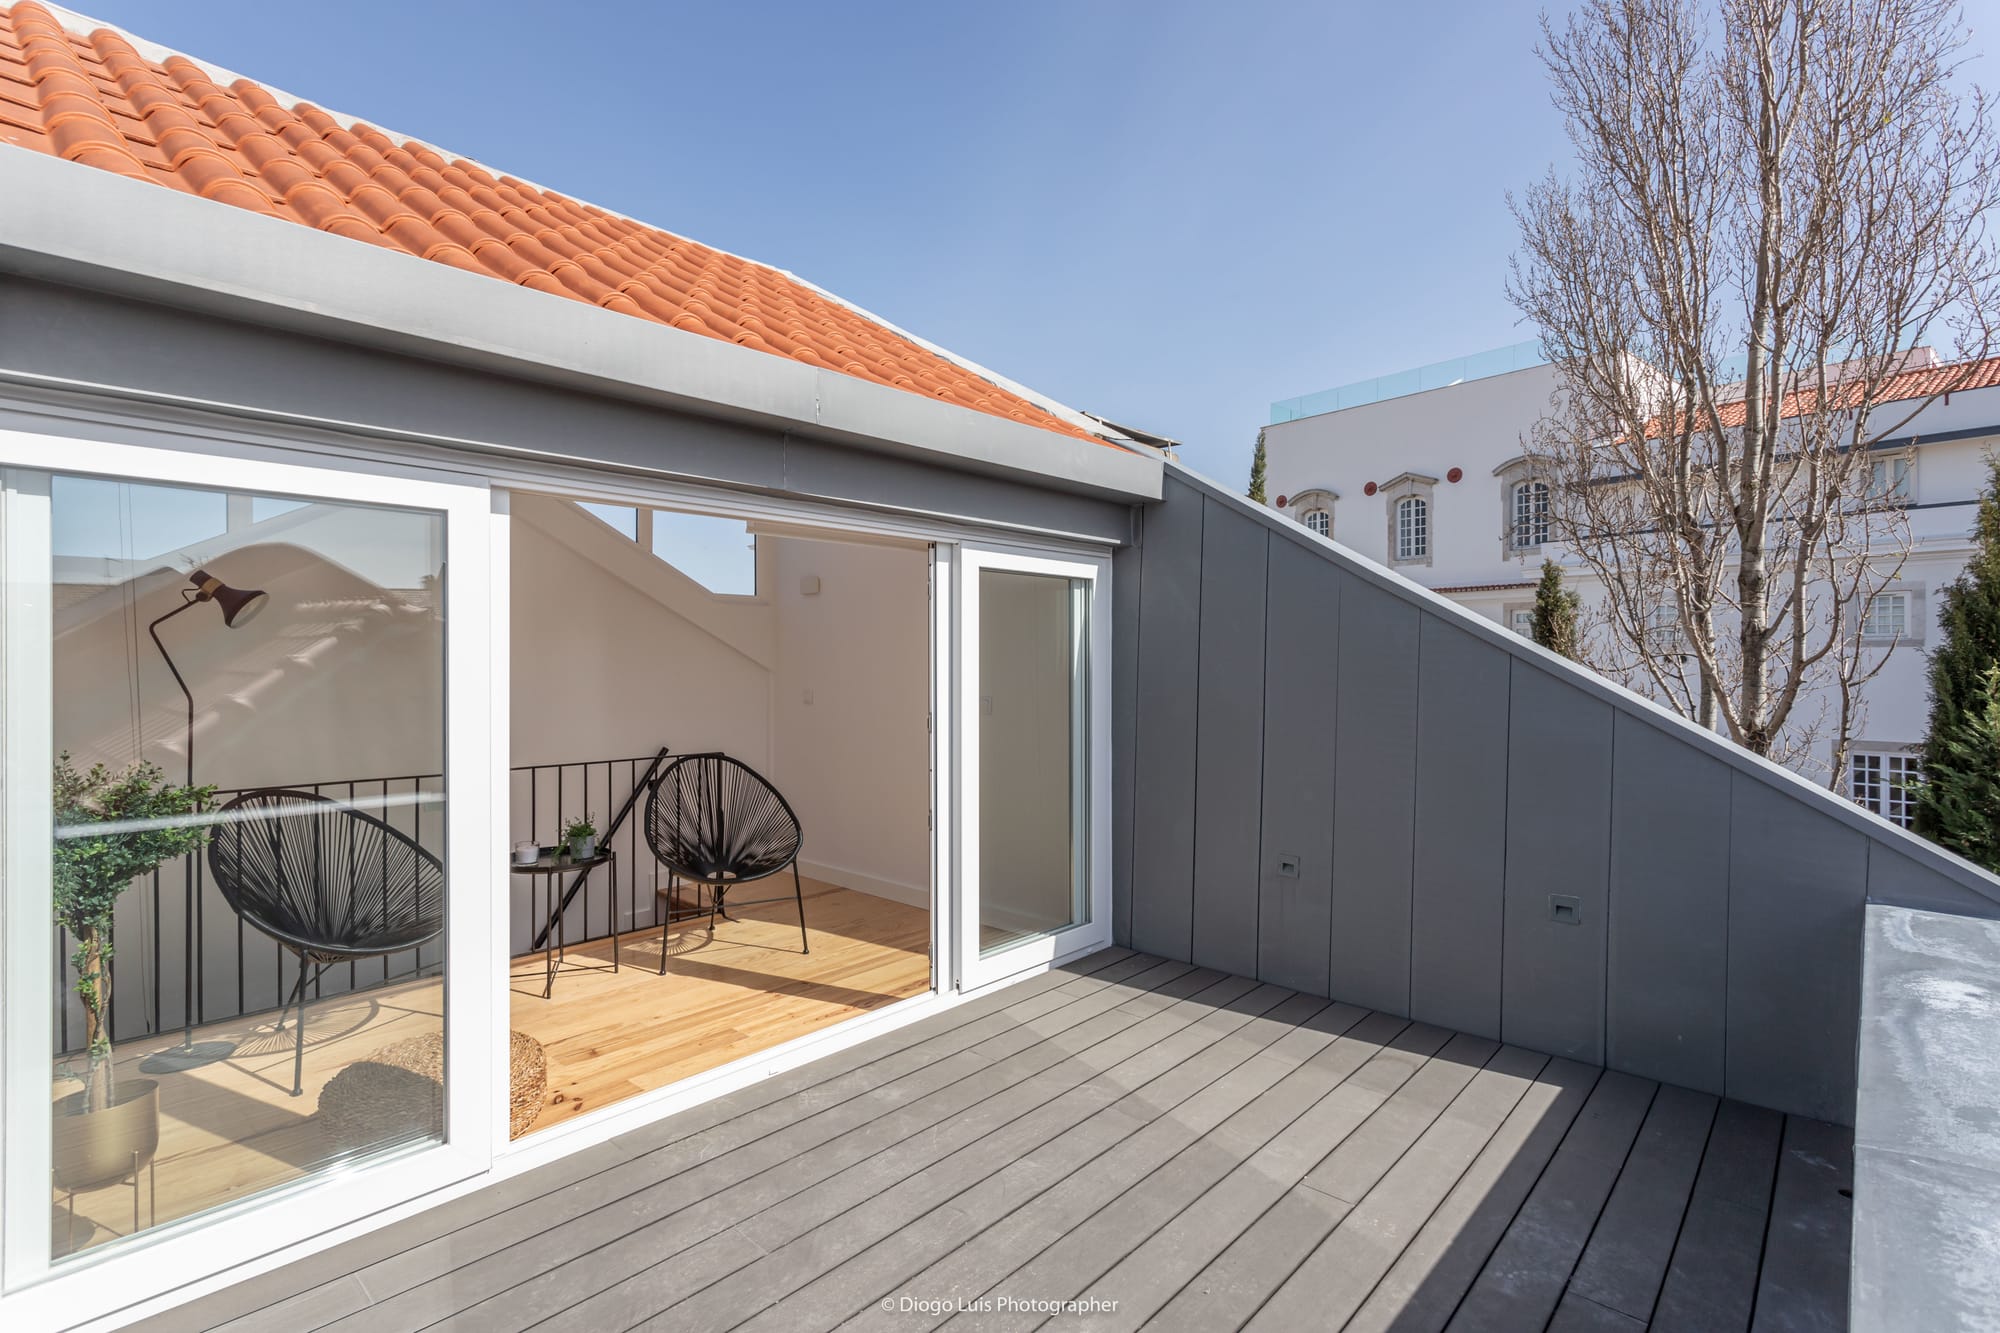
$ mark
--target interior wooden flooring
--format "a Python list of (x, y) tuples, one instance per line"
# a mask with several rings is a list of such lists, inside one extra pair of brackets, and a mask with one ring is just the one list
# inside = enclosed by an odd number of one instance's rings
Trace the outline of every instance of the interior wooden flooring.
[[(620, 941), (621, 971), (583, 970), (612, 963), (609, 939), (570, 947), (549, 999), (543, 1000), (544, 955), (526, 955), (509, 962), (511, 1025), (542, 1042), (549, 1067), (543, 1109), (528, 1133), (697, 1074), (929, 989), (930, 916), (925, 910), (807, 879), (806, 912), (812, 950), (802, 955), (793, 903), (738, 909), (709, 936), (705, 918), (669, 930), (664, 977), (658, 928), (628, 933)], [(319, 1092), (338, 1071), (394, 1042), (435, 1032), (441, 1024), (442, 984), (432, 977), (313, 1002), (308, 1007), (302, 1097), (291, 1097), (293, 1036), (268, 1013), (197, 1028), (194, 1040), (232, 1042), (235, 1054), (218, 1063), (176, 1073), (145, 1074), (138, 1067), (149, 1055), (180, 1045), (179, 1032), (120, 1044), (114, 1056), (119, 1079), (154, 1078), (160, 1085), (161, 1135), (153, 1166), (150, 1209), (141, 1175), (141, 1223), (170, 1222), (307, 1175), (337, 1153), (315, 1116)], [(73, 1232), (63, 1194), (54, 1195), (52, 1223), (57, 1254), (89, 1248), (132, 1232), (134, 1197), (129, 1184), (78, 1192)], [(75, 1081), (57, 1080), (56, 1097), (77, 1089)]]

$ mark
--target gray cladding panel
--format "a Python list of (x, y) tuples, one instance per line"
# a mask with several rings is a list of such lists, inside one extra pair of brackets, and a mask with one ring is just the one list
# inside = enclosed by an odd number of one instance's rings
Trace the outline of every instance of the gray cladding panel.
[(1253, 975), (1257, 961), (1256, 910), (1261, 809), (1267, 535), (1259, 524), (1213, 501), (1206, 501), (1204, 522), (1199, 667), (1193, 902), (1193, 962), (1227, 972)]
[(1910, 857), (1879, 843), (1869, 849), (1868, 896), (1869, 902), (1990, 919), (2000, 918), (2000, 900), (1985, 897), (1963, 886), (1951, 883), (1920, 865)]
[(1719, 1095), (1724, 1089), (1725, 999), (1729, 968), (1729, 772), (1723, 764), (1686, 746), (1643, 720), (1624, 714), (1616, 720), (1612, 799), (1611, 895), (1607, 1011), (1607, 1060), (1613, 1067)]
[(1133, 878), (1144, 887), (1132, 906), (1131, 947), (1170, 958), (1189, 960), (1192, 948), (1195, 781), (1198, 763), (1198, 689), (1203, 507), (1199, 496), (1170, 481), (1171, 500), (1148, 513), (1144, 568), (1140, 576), (1134, 780)]
[(1501, 1024), (1501, 956), (1507, 799), (1507, 748), (1510, 662), (1504, 653), (1428, 613), (1422, 617), (1415, 758), (1415, 831), (1410, 932), (1410, 1017), (1497, 1040)]
[(1853, 1115), (1867, 860), (1866, 838), (1828, 816), (1740, 772), (1731, 780), (1727, 1092), (1730, 1097), (1813, 1118), (1851, 1124)]
[(1334, 565), (1290, 541), (1271, 541), (1267, 605), (1283, 609), (1267, 617), (1262, 849), (1260, 870), (1258, 977), (1311, 993), (1328, 995), (1336, 718), (1332, 699), (1337, 669), (1341, 576)]
[(1511, 674), (1503, 976), (1502, 1034), (1506, 1041), (1596, 1064), (1604, 1063), (1603, 1029), (1613, 711), (1608, 705), (1543, 670), (1517, 662)]
[(1411, 873), (1414, 818), (1420, 614), (1414, 606), (1379, 587), (1350, 577), (1342, 585), (1339, 620), (1339, 656), (1333, 857), (1332, 992), (1346, 1001), (1397, 1014), (1410, 1013)]

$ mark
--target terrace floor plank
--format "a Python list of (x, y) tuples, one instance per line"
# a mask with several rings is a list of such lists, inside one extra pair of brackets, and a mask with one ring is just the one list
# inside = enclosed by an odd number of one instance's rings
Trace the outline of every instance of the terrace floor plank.
[(203, 1330), (628, 1329), (1191, 1329), (1502, 1330), (1837, 1329), (1845, 1326), (1851, 1132), (1128, 951), (1109, 950), (538, 1168), (141, 1323), (151, 1333)]

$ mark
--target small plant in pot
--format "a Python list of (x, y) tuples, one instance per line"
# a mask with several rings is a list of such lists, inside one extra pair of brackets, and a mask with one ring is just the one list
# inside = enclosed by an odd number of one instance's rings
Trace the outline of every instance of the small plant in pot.
[(580, 818), (571, 818), (565, 823), (564, 842), (572, 858), (581, 860), (590, 858), (596, 855), (598, 830), (594, 822), (594, 815), (588, 814)]
[(199, 813), (215, 788), (172, 785), (156, 765), (141, 762), (115, 774), (101, 764), (79, 771), (65, 751), (54, 766), (53, 914), (76, 945), (69, 961), (75, 972), (74, 990), (83, 1007), (87, 1063), (83, 1074), (69, 1074), (85, 1086), (55, 1103), (54, 1165), (58, 1184), (73, 1190), (124, 1178), (149, 1159), (158, 1142), (157, 1083), (134, 1078), (115, 1086), (108, 1018), (112, 920), (117, 901), (133, 880), (176, 858), (199, 850), (208, 841), (210, 826), (185, 818)]

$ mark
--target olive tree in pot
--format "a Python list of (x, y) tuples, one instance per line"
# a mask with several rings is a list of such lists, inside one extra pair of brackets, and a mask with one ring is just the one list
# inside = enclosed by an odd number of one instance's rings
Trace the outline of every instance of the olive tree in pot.
[(54, 824), (53, 890), (55, 918), (73, 940), (74, 989), (83, 1007), (87, 1064), (79, 1079), (85, 1086), (55, 1103), (54, 1164), (58, 1185), (74, 1190), (125, 1178), (150, 1159), (158, 1140), (158, 1084), (141, 1078), (114, 1085), (108, 1012), (113, 910), (131, 881), (170, 860), (199, 850), (209, 840), (209, 825), (187, 818), (199, 813), (216, 788), (171, 785), (156, 765), (140, 762), (115, 775), (101, 763), (80, 771), (66, 752), (59, 756), (54, 771)]

